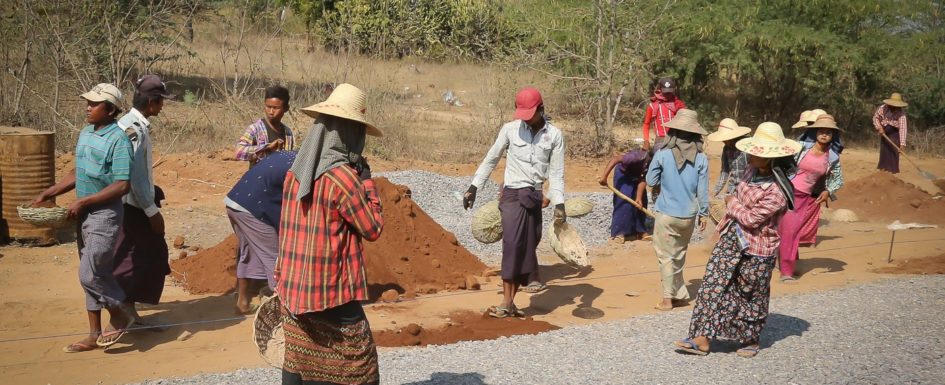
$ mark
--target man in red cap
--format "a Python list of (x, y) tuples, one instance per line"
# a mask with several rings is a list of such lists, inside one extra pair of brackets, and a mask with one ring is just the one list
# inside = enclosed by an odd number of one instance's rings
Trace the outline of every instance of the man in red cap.
[(538, 90), (532, 87), (525, 87), (516, 94), (514, 120), (503, 125), (494, 144), (477, 170), (471, 185), (464, 196), (463, 203), (465, 209), (472, 208), (476, 198), (476, 192), (484, 184), (504, 153), (507, 159), (504, 176), (504, 186), (500, 195), (499, 204), (502, 219), (503, 237), (502, 243), (503, 253), (501, 272), (503, 283), (503, 302), (490, 310), (490, 315), (499, 318), (524, 315), (514, 306), (514, 297), (520, 286), (528, 284), (530, 275), (536, 274), (538, 266), (536, 248), (541, 238), (542, 208), (547, 204), (542, 192), (544, 181), (549, 181), (549, 200), (554, 206), (554, 219), (557, 224), (565, 222), (564, 197), (564, 156), (565, 142), (562, 132), (556, 127), (549, 123), (545, 115), (542, 98)]
[(660, 148), (668, 130), (664, 125), (666, 123), (673, 119), (679, 110), (686, 108), (686, 104), (676, 94), (676, 83), (672, 78), (664, 77), (658, 79), (653, 88), (653, 94), (645, 112), (644, 122), (642, 127), (643, 137), (643, 146), (645, 150), (649, 151), (651, 147), (650, 142), (650, 134), (651, 122), (654, 129), (655, 143), (653, 147), (657, 150)]

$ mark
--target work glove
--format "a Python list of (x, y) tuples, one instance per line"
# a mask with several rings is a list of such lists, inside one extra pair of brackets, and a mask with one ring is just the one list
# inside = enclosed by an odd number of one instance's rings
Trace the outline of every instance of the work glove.
[(565, 205), (562, 203), (555, 205), (554, 210), (554, 217), (553, 215), (555, 225), (560, 225), (566, 222), (566, 216)]
[(463, 196), (463, 207), (467, 210), (473, 207), (476, 197), (477, 187), (471, 184)]

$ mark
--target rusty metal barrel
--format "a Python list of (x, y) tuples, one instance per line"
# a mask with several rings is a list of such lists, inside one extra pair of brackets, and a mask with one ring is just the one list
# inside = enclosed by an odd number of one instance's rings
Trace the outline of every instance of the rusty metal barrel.
[(55, 183), (55, 147), (54, 133), (19, 127), (0, 127), (0, 200), (2, 208), (0, 215), (0, 240), (13, 239), (45, 244), (55, 242), (56, 230), (51, 228), (36, 227), (21, 220), (17, 213), (17, 206), (31, 202), (36, 196), (48, 187)]

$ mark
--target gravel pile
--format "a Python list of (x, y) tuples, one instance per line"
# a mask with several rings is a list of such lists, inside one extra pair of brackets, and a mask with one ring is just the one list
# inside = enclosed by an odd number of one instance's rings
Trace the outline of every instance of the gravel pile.
[[(394, 183), (408, 186), (412, 192), (412, 199), (429, 215), (443, 227), (454, 234), (462, 245), (488, 265), (497, 266), (501, 261), (501, 242), (490, 244), (484, 244), (473, 238), (470, 228), (473, 210), (467, 211), (462, 208), (461, 196), (468, 189), (473, 177), (451, 177), (425, 171), (410, 170), (376, 174), (387, 178)], [(607, 193), (566, 193), (564, 198), (585, 197), (594, 203), (594, 211), (580, 218), (567, 219), (577, 230), (588, 248), (599, 246), (609, 241), (613, 194)], [(488, 181), (477, 193), (476, 208), (498, 197), (498, 187), (493, 181)], [(552, 207), (543, 210), (543, 231), (547, 229), (553, 215)], [(545, 240), (539, 247), (539, 254), (548, 254), (553, 253)], [(704, 237), (697, 232), (693, 237), (693, 242), (700, 242)]]
[[(391, 350), (380, 353), (381, 383), (418, 385), (545, 384), (763, 384), (873, 384), (940, 383), (945, 374), (945, 331), (941, 320), (945, 318), (945, 276), (925, 276), (896, 279), (820, 293), (781, 297), (772, 301), (769, 320), (762, 337), (762, 350), (755, 359), (740, 358), (734, 352), (737, 346), (723, 343), (713, 344), (713, 353), (705, 357), (683, 355), (673, 352), (671, 341), (686, 336), (690, 312), (678, 311), (564, 329), (532, 336), (518, 336), (489, 341), (464, 342), (451, 345)], [(147, 384), (209, 384), (280, 383), (279, 371), (271, 369), (252, 369), (223, 374), (205, 375), (184, 379), (152, 381)]]

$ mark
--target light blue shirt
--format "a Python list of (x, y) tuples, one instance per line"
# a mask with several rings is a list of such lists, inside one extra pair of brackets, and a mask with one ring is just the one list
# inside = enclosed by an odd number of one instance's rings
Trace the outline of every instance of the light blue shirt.
[(524, 121), (516, 120), (503, 125), (494, 144), (477, 170), (471, 184), (480, 189), (496, 167), (504, 151), (507, 159), (504, 176), (504, 186), (510, 188), (519, 188), (532, 187), (540, 191), (545, 180), (549, 181), (548, 197), (552, 205), (564, 203), (564, 158), (565, 142), (562, 133), (558, 128), (547, 122), (542, 129), (533, 134), (531, 129)]
[(661, 191), (657, 199), (654, 210), (667, 215), (678, 218), (691, 218), (697, 215), (702, 216), (708, 216), (708, 160), (704, 153), (698, 153), (695, 158), (695, 165), (687, 162), (680, 171), (676, 166), (675, 158), (671, 149), (662, 149), (656, 152), (646, 175), (647, 184), (651, 186), (661, 186)]

